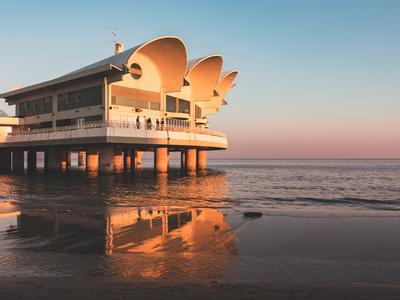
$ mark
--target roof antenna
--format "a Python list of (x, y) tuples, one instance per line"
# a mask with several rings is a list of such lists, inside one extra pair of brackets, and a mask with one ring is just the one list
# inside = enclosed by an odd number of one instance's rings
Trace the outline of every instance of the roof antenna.
[(117, 41), (117, 36), (118, 36), (116, 32), (119, 29), (115, 27), (111, 27), (107, 26), (106, 28), (111, 31), (112, 36), (112, 40), (106, 42), (113, 42), (114, 44), (114, 51), (115, 55), (116, 55), (124, 51), (124, 47), (123, 43)]

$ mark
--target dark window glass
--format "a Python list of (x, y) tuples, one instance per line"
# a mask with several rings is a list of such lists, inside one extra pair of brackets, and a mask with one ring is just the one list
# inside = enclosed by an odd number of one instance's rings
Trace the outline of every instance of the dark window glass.
[(103, 116), (101, 115), (93, 115), (95, 116), (91, 116), (85, 117), (85, 122), (97, 121), (101, 121), (103, 118)]
[(38, 115), (52, 112), (52, 96), (47, 96), (49, 97), (45, 97), (33, 100), (22, 102), (19, 105), (19, 116), (23, 117), (26, 116)]
[(166, 97), (166, 110), (169, 112), (175, 112), (177, 111), (176, 102), (176, 98), (168, 95)]
[(46, 122), (41, 122), (40, 124), (40, 128), (51, 128), (52, 126), (52, 122), (50, 121)]
[(95, 86), (71, 92), (67, 93), (59, 94), (57, 96), (58, 107), (58, 111), (62, 111), (91, 106), (100, 105), (102, 104), (102, 86)]
[(20, 116), (24, 115), (25, 109), (25, 103), (19, 103), (19, 114)]
[(197, 105), (195, 105), (195, 118), (202, 118), (202, 109)]
[(179, 112), (182, 113), (188, 113), (189, 115), (190, 111), (190, 102), (186, 100), (180, 99), (179, 100)]
[(73, 125), (75, 120), (73, 119), (64, 119), (60, 120), (57, 120), (56, 122), (56, 126), (58, 127), (62, 126), (66, 126)]

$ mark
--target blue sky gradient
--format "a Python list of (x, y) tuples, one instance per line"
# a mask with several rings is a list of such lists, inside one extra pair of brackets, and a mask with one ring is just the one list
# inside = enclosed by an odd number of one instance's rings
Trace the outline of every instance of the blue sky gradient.
[[(239, 69), (238, 84), (227, 97), (229, 104), (222, 112), (210, 118), (213, 129), (226, 131), (230, 139), (230, 150), (213, 154), (213, 157), (295, 158), (352, 157), (400, 157), (400, 1), (308, 1), (116, 1), (9, 1), (0, 3), (2, 15), (0, 58), (2, 69), (0, 76), (0, 92), (8, 91), (12, 85), (25, 86), (53, 78), (113, 54), (110, 32), (106, 26), (117, 27), (119, 38), (127, 48), (161, 35), (178, 35), (187, 43), (190, 59), (212, 53), (221, 53), (224, 58), (224, 69)], [(0, 101), (0, 108), (13, 112)]]

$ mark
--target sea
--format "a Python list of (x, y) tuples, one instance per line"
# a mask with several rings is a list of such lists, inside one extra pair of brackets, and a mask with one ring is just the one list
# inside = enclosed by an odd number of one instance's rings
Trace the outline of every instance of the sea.
[(344, 284), (400, 284), (400, 160), (209, 160), (206, 171), (188, 175), (181, 171), (178, 160), (171, 160), (169, 174), (154, 175), (151, 161), (146, 160), (136, 173), (122, 172), (111, 175), (88, 174), (74, 163), (70, 170), (63, 173), (47, 173), (40, 169), (34, 174), (0, 175), (0, 277), (107, 277), (139, 279), (224, 280)]

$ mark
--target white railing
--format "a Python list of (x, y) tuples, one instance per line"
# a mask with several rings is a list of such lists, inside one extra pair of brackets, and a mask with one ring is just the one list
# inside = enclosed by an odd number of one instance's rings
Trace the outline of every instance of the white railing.
[(203, 129), (197, 128), (190, 128), (188, 122), (183, 122), (179, 120), (173, 120), (179, 122), (171, 122), (169, 118), (166, 123), (161, 122), (157, 124), (140, 122), (118, 121), (95, 121), (85, 122), (82, 124), (78, 124), (65, 126), (46, 128), (41, 128), (33, 129), (21, 127), (19, 128), (14, 128), (12, 132), (7, 135), (13, 136), (22, 135), (39, 134), (57, 132), (76, 130), (81, 129), (106, 128), (129, 128), (133, 130), (142, 130), (165, 131), (185, 132), (192, 133), (204, 134), (222, 137), (227, 137), (224, 133), (217, 131)]

